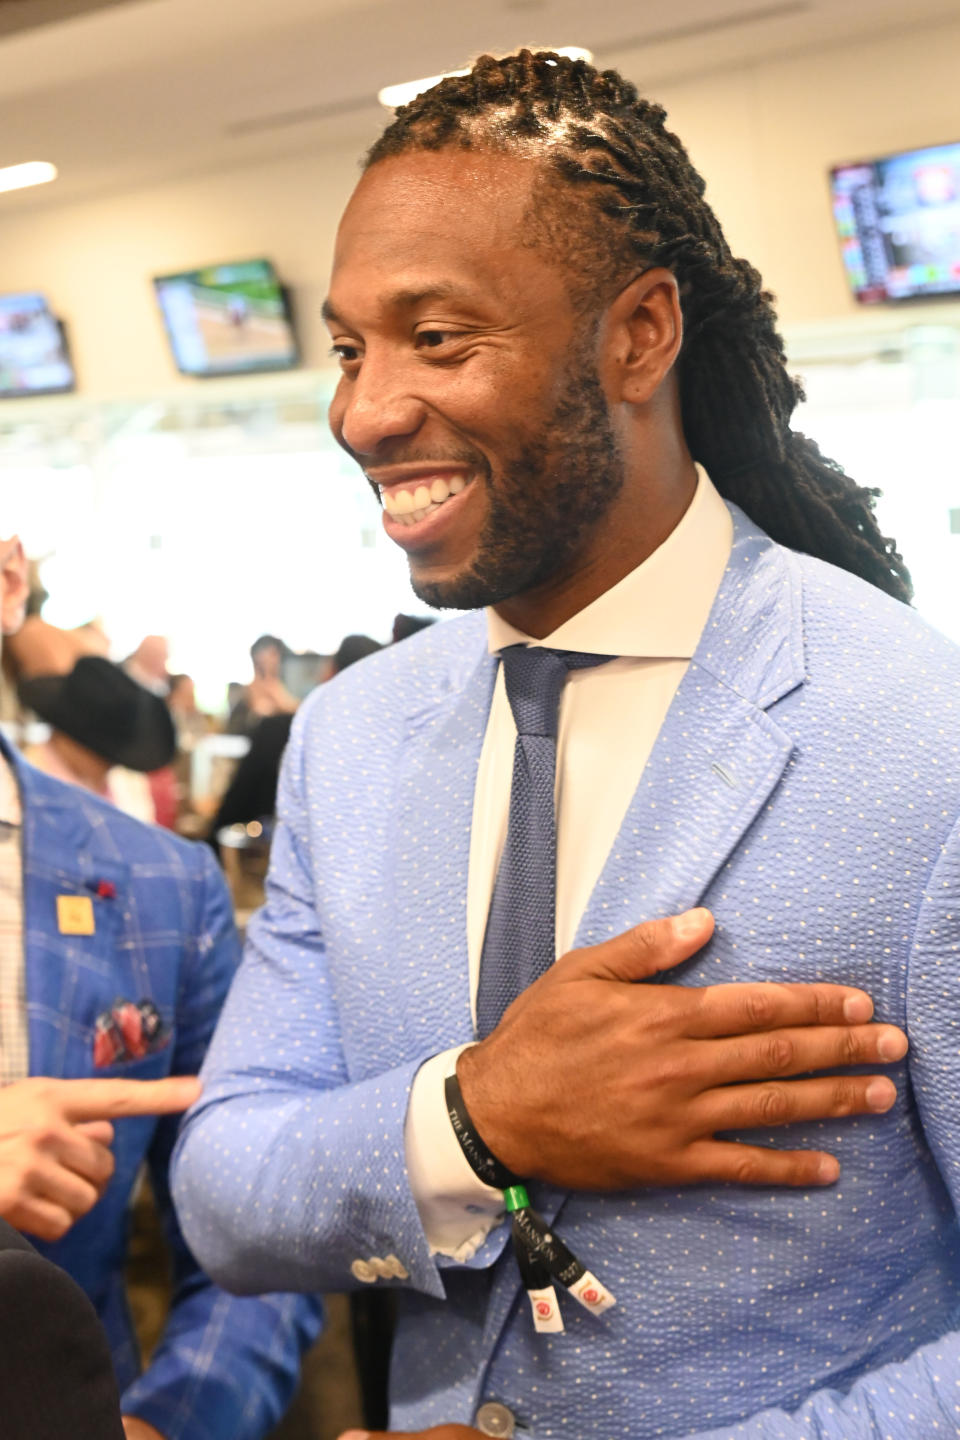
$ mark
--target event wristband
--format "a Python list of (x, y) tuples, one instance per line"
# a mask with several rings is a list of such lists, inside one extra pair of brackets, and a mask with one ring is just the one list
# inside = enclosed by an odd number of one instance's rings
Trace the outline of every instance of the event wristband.
[(513, 1247), (524, 1286), (529, 1300), (535, 1333), (560, 1333), (565, 1330), (555, 1289), (549, 1269), (540, 1257), (526, 1246), (522, 1236), (514, 1226), (512, 1233)]
[(541, 1216), (528, 1205), (513, 1211), (514, 1230), (521, 1232), (527, 1249), (538, 1257), (552, 1275), (591, 1313), (600, 1314), (616, 1305), (615, 1298), (577, 1258), (554, 1231), (549, 1229)]
[(456, 1074), (445, 1078), (445, 1096), (450, 1122), (464, 1155), (474, 1172), (484, 1183), (504, 1191), (505, 1207), (511, 1216), (512, 1242), (522, 1280), (530, 1301), (535, 1330), (539, 1333), (556, 1333), (564, 1329), (552, 1280), (558, 1280), (582, 1306), (597, 1316), (615, 1305), (614, 1297), (574, 1255), (531, 1205), (527, 1191), (514, 1174), (500, 1162), (478, 1134), (465, 1103)]
[(518, 1182), (518, 1177), (499, 1161), (479, 1135), (466, 1107), (458, 1079), (455, 1073), (445, 1078), (445, 1096), (449, 1120), (462, 1150), (475, 1175), (486, 1184), (494, 1188), (504, 1190)]

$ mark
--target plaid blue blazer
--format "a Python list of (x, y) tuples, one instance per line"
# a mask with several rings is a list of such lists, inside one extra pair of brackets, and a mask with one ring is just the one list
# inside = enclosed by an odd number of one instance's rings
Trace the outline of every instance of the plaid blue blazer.
[[(30, 1071), (33, 1076), (155, 1078), (198, 1071), (238, 963), (238, 946), (227, 888), (210, 850), (134, 820), (89, 793), (44, 776), (4, 747), (20, 786), (23, 805), (24, 916)], [(180, 1117), (117, 1120), (114, 1177), (97, 1206), (58, 1243), (37, 1247), (71, 1273), (91, 1298), (109, 1335), (125, 1413), (139, 1415), (171, 1440), (260, 1440), (286, 1408), (296, 1384), (301, 1353), (320, 1329), (320, 1303), (312, 1298), (274, 1294), (242, 1299), (226, 1294), (202, 1273), (184, 1241), (170, 1198), (168, 1168)], [(143, 1375), (125, 1298), (124, 1273), (131, 1192), (143, 1161), (147, 1161), (172, 1254), (174, 1293), (171, 1313), (161, 1342)], [(95, 1019), (121, 999), (152, 1001), (173, 1035), (166, 1048), (129, 1063), (94, 1069)], [(59, 895), (88, 895), (95, 909), (95, 934), (83, 936), (59, 934), (56, 901)], [(107, 898), (96, 895), (106, 881)]]

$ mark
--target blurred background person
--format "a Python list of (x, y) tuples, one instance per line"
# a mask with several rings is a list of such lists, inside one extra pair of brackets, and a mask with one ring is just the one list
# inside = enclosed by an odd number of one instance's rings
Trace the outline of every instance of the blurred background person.
[(270, 827), (275, 811), (280, 766), (294, 717), (291, 713), (264, 717), (253, 730), (248, 751), (239, 761), (210, 825), (208, 838), (220, 854), (221, 833), (229, 827), (258, 826), (253, 836), (260, 848), (266, 841), (261, 838), (265, 833), (268, 841)]
[(381, 644), (370, 636), (362, 634), (351, 634), (344, 637), (332, 658), (331, 667), (331, 679), (352, 665), (383, 648)]
[(392, 642), (396, 643), (437, 622), (435, 617), (398, 613), (394, 618), (392, 629)]
[(9, 692), (14, 694), (17, 681), (40, 675), (68, 673), (79, 658), (91, 656), (107, 657), (110, 646), (109, 639), (96, 623), (88, 623), (68, 630), (52, 625), (36, 613), (26, 619), (22, 632), (8, 640), (3, 656), (3, 672), (8, 682)]
[[(169, 804), (172, 817), (169, 828), (175, 828), (181, 833), (196, 835), (198, 817), (195, 810), (192, 786), (193, 757), (197, 745), (215, 730), (213, 717), (200, 710), (197, 704), (195, 686), (192, 676), (181, 673), (170, 676), (170, 686), (166, 699), (174, 724), (176, 735), (176, 752), (172, 766), (169, 790)], [(154, 792), (155, 808), (158, 796)]]
[(158, 818), (147, 773), (170, 765), (175, 751), (175, 728), (165, 701), (141, 686), (118, 666), (100, 656), (85, 656), (65, 675), (39, 675), (19, 683), (20, 700), (51, 727), (50, 739), (27, 747), (24, 758), (47, 774), (100, 795), (134, 817), (152, 824)]
[(229, 734), (251, 734), (262, 718), (279, 714), (292, 715), (296, 710), (299, 702), (287, 688), (282, 679), (282, 666), (288, 652), (285, 643), (276, 636), (263, 634), (253, 644), (250, 651), (254, 672), (253, 678), (245, 687), (241, 697), (230, 711), (226, 728)]
[[(241, 759), (211, 824), (208, 838), (220, 854), (221, 836), (228, 827), (258, 826), (252, 839), (262, 846), (264, 834), (268, 839), (275, 812), (280, 766), (294, 717), (292, 713), (282, 713), (263, 718), (252, 731), (250, 749)], [(344, 637), (326, 669), (330, 680), (353, 664), (383, 648), (379, 642), (366, 635), (355, 634)], [(234, 836), (234, 846), (246, 844), (242, 837)]]
[(156, 695), (165, 696), (169, 693), (171, 678), (168, 671), (169, 645), (167, 638), (160, 635), (147, 635), (123, 663), (123, 667), (136, 682)]
[(197, 706), (195, 683), (189, 674), (176, 674), (171, 676), (166, 700), (174, 721), (179, 749), (191, 749), (196, 740), (209, 733), (212, 727), (211, 718)]

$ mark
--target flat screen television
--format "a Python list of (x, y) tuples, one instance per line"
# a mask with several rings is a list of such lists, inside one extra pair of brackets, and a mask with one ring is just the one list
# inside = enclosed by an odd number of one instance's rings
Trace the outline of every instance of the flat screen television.
[(16, 398), (34, 395), (69, 392), (75, 388), (75, 375), (68, 351), (63, 324), (50, 312), (46, 298), (39, 292), (0, 295), (0, 398)]
[(157, 277), (153, 281), (177, 367), (183, 375), (208, 376), (258, 372), (291, 368), (299, 363), (300, 358), (287, 296), (269, 260), (255, 259)]
[(898, 153), (871, 161), (835, 167), (831, 173), (834, 214), (847, 276), (856, 299), (864, 304), (960, 294), (960, 142)]

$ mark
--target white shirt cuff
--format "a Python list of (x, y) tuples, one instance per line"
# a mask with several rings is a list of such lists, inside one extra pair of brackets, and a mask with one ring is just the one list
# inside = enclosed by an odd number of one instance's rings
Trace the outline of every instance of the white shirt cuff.
[(502, 1192), (483, 1183), (472, 1171), (455, 1136), (446, 1107), (444, 1080), (455, 1071), (457, 1057), (469, 1046), (459, 1046), (432, 1057), (422, 1065), (414, 1078), (405, 1123), (405, 1149), (408, 1178), (431, 1254), (442, 1254), (463, 1264), (470, 1259), (505, 1213)]

